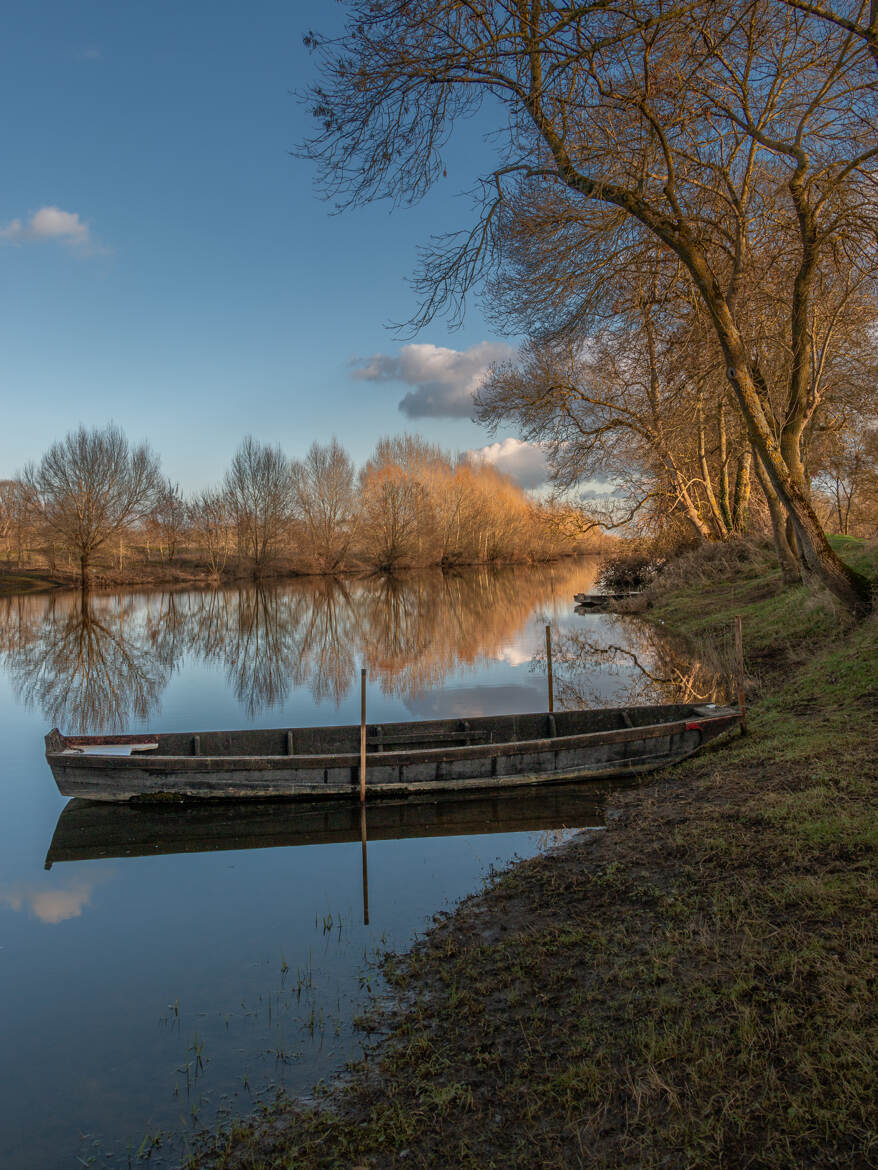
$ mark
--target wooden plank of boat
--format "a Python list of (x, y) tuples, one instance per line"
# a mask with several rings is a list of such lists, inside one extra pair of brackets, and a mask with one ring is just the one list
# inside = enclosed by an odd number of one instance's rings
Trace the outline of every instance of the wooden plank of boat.
[[(584, 779), (601, 780), (649, 771), (683, 760), (710, 740), (741, 723), (741, 713), (730, 706), (678, 704), (648, 707), (478, 717), (467, 720), (438, 720), (368, 726), (367, 794), (371, 799), (421, 792), (512, 788)], [(67, 796), (113, 801), (183, 797), (205, 799), (351, 797), (359, 790), (359, 725), (332, 727), (157, 734), (153, 736), (66, 737), (54, 728), (46, 738), (46, 758), (60, 791)], [(117, 747), (120, 754), (105, 754), (107, 747)]]
[[(59, 862), (264, 848), (309, 846), (361, 841), (360, 806), (348, 801), (199, 801), (107, 803), (73, 798), (61, 811), (46, 858), (46, 869)], [(595, 828), (603, 825), (603, 792), (600, 785), (554, 785), (547, 788), (445, 796), (433, 793), (377, 802), (369, 807), (367, 832), (370, 841), (493, 833), (542, 831), (563, 828)]]

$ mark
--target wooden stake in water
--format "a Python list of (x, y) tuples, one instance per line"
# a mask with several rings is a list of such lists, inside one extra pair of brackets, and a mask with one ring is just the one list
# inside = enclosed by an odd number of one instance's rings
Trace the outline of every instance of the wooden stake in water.
[(547, 624), (545, 628), (546, 636), (547, 662), (548, 700), (548, 709), (549, 713), (553, 713), (554, 709), (553, 679), (552, 651), (551, 636), (551, 627)]
[(360, 736), (360, 802), (364, 804), (366, 797), (366, 668), (361, 669), (361, 713)]
[(738, 706), (741, 713), (741, 733), (746, 734), (746, 704), (744, 686), (744, 670), (743, 647), (742, 620), (741, 615), (735, 615), (735, 666), (737, 697)]
[(366, 808), (363, 802), (360, 809), (360, 819), (362, 854), (362, 880), (363, 902), (363, 919), (364, 925), (369, 925), (368, 880), (367, 857), (367, 835)]

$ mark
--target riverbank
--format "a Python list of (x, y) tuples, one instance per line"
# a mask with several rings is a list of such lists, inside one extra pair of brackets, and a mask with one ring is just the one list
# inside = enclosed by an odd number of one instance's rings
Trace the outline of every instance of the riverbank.
[[(606, 832), (582, 836), (558, 851), (514, 867), (432, 929), (408, 955), (388, 959), (386, 972), (401, 1005), (384, 1020), (376, 1013), (366, 1026), (384, 1030), (367, 1060), (316, 1109), (281, 1099), (260, 1116), (198, 1146), (188, 1164), (198, 1168), (449, 1166), (476, 1167), (841, 1167), (878, 1165), (878, 1023), (875, 1004), (878, 735), (878, 617), (852, 627), (827, 600), (802, 588), (784, 589), (764, 553), (696, 560), (659, 579), (650, 619), (702, 640), (721, 636), (735, 612), (744, 616), (751, 729), (644, 787), (613, 796)], [(874, 573), (876, 552), (859, 543), (843, 552)]]
[[(587, 545), (575, 553), (542, 558), (530, 558), (446, 563), (427, 562), (399, 565), (393, 574), (364, 565), (349, 566), (330, 573), (289, 561), (281, 560), (256, 575), (244, 560), (231, 562), (218, 572), (198, 560), (181, 559), (173, 564), (158, 562), (134, 562), (122, 569), (102, 565), (94, 571), (90, 579), (90, 589), (96, 591), (123, 588), (165, 588), (249, 586), (256, 584), (281, 584), (288, 581), (329, 579), (346, 580), (379, 576), (393, 576), (418, 573), (457, 573), (475, 570), (502, 570), (543, 565), (548, 568), (599, 555), (603, 546), (596, 541), (593, 547)], [(0, 597), (30, 593), (80, 589), (80, 575), (72, 569), (31, 566), (16, 567), (0, 564)]]

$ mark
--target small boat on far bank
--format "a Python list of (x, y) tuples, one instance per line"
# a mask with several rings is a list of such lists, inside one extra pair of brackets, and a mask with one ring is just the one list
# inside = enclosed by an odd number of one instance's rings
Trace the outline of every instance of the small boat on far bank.
[(618, 603), (634, 600), (642, 596), (642, 591), (591, 594), (579, 593), (574, 595), (574, 601), (577, 607), (586, 610), (604, 610)]
[[(711, 740), (742, 723), (742, 711), (713, 705), (674, 704), (668, 705), (435, 720), (367, 725), (366, 792), (368, 799), (436, 793), (524, 787), (636, 775), (679, 762)], [(358, 798), (360, 779), (360, 725), (326, 727), (110, 736), (65, 736), (55, 728), (46, 737), (46, 759), (62, 795), (105, 801), (186, 799)]]

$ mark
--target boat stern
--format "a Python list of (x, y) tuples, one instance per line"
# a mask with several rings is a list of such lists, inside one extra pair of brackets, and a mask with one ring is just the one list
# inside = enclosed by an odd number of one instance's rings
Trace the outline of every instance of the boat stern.
[(66, 741), (64, 737), (57, 728), (53, 728), (45, 737), (45, 750), (47, 758), (50, 754), (62, 752), (66, 749)]

